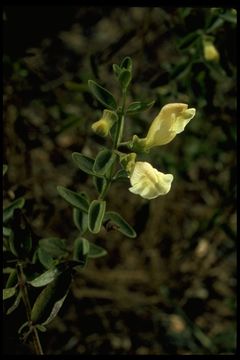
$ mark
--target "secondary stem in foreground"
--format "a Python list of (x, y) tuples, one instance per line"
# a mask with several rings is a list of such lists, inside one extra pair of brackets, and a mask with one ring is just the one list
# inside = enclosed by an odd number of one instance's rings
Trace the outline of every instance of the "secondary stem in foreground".
[(44, 355), (40, 341), (38, 334), (38, 332), (36, 328), (32, 326), (31, 315), (31, 306), (28, 294), (28, 292), (26, 284), (25, 277), (23, 270), (22, 264), (18, 262), (17, 269), (17, 270), (19, 285), (22, 297), (25, 306), (29, 327), (29, 329), (32, 330), (31, 333), (33, 341), (34, 348), (37, 355)]

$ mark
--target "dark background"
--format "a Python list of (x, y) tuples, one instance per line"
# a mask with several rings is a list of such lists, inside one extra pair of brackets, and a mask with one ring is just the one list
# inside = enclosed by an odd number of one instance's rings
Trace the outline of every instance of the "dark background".
[[(106, 198), (111, 209), (119, 211), (138, 232), (137, 239), (129, 239), (113, 231), (109, 233), (103, 230), (91, 240), (107, 249), (108, 253), (106, 257), (89, 262), (85, 270), (77, 277), (58, 317), (49, 324), (47, 333), (40, 335), (45, 354), (56, 354), (233, 354), (236, 349), (236, 196), (236, 10), (229, 8), (93, 7), (11, 6), (4, 9), (3, 106), (3, 159), (9, 168), (4, 184), (4, 205), (14, 198), (24, 196), (26, 200), (25, 213), (39, 237), (58, 236), (66, 239), (70, 248), (78, 233), (72, 222), (71, 207), (57, 194), (56, 185), (62, 185), (75, 190), (86, 191), (93, 200), (96, 194), (91, 178), (76, 168), (70, 158), (73, 150), (94, 157), (105, 142), (92, 133), (90, 125), (101, 117), (101, 108), (88, 92), (87, 79), (94, 79), (113, 92), (118, 99), (120, 94), (112, 70), (112, 63), (120, 63), (125, 55), (133, 58), (133, 81), (128, 100), (155, 100), (154, 108), (127, 120), (125, 135), (127, 141), (135, 133), (144, 137), (151, 122), (165, 104), (171, 102), (184, 102), (197, 109), (196, 116), (179, 136), (165, 146), (156, 148), (142, 159), (149, 161), (162, 172), (174, 174), (174, 181), (169, 195), (148, 201), (128, 192), (129, 183), (114, 184)], [(9, 316), (5, 316), (4, 335), (5, 354), (24, 354), (29, 351), (27, 346), (20, 345), (16, 331), (25, 320), (24, 311), (21, 307)], [(202, 40), (192, 41), (188, 36), (198, 30), (205, 36), (210, 36), (220, 54), (220, 62), (204, 60)]]

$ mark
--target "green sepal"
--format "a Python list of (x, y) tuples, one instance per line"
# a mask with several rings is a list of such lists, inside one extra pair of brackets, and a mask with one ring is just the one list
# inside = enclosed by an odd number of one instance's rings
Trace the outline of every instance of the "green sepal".
[(102, 200), (93, 200), (91, 204), (90, 205), (88, 215), (88, 227), (89, 231), (96, 234), (97, 233), (100, 231), (101, 227), (105, 212), (106, 204), (106, 202)]
[(82, 193), (78, 193), (68, 189), (62, 186), (57, 186), (57, 190), (60, 195), (61, 196), (69, 203), (73, 206), (85, 212), (89, 212), (88, 211), (89, 204), (86, 198)]
[(111, 229), (117, 230), (128, 237), (133, 238), (135, 238), (137, 234), (136, 233), (134, 229), (129, 225), (125, 219), (123, 219), (121, 215), (117, 213), (112, 211), (109, 211), (105, 213), (104, 220), (104, 225), (107, 231), (108, 229), (113, 230)]
[(106, 107), (110, 109), (115, 110), (117, 109), (117, 104), (112, 94), (107, 90), (98, 84), (94, 81), (93, 80), (89, 80), (88, 83), (90, 90), (97, 100)]
[(73, 160), (78, 167), (84, 172), (90, 175), (94, 175), (93, 168), (94, 163), (94, 159), (91, 158), (87, 156), (77, 152), (73, 152), (72, 155)]

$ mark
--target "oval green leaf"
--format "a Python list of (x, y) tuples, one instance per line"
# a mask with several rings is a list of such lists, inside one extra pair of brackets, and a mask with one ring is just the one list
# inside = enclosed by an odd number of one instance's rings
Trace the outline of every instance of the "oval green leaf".
[(107, 255), (107, 251), (103, 248), (99, 246), (92, 243), (90, 243), (90, 247), (88, 255), (89, 258), (97, 258)]
[(74, 208), (73, 211), (73, 220), (75, 225), (80, 232), (82, 234), (83, 234), (87, 231), (88, 227), (88, 215), (87, 213), (80, 210), (81, 209)]
[(94, 173), (92, 169), (94, 164), (94, 159), (91, 158), (80, 153), (74, 152), (73, 154), (72, 152), (72, 157), (76, 165), (84, 172), (90, 175), (94, 175)]
[(106, 204), (106, 202), (102, 200), (94, 200), (91, 204), (89, 208), (88, 217), (88, 227), (89, 231), (96, 234), (97, 233), (100, 231), (101, 227), (105, 212)]
[(125, 70), (122, 70), (119, 76), (119, 80), (121, 87), (125, 92), (128, 87), (130, 83), (132, 78), (131, 73), (129, 70), (123, 69)]
[(71, 282), (71, 271), (65, 271), (43, 289), (37, 298), (33, 306), (31, 313), (31, 319), (34, 324), (40, 324), (45, 325), (49, 323), (56, 316), (62, 305), (68, 293)]
[(99, 194), (102, 194), (103, 192), (106, 188), (107, 184), (107, 180), (105, 178), (101, 177), (96, 177), (96, 175), (93, 179), (94, 184)]
[(88, 208), (89, 206), (88, 202), (83, 194), (75, 192), (66, 188), (62, 186), (57, 186), (57, 190), (60, 195), (69, 203), (73, 206), (76, 207), (85, 212), (88, 212)]
[(82, 262), (83, 266), (86, 264), (87, 259), (90, 247), (89, 241), (86, 239), (82, 237), (80, 237), (75, 240), (74, 244), (73, 259), (78, 261)]
[(15, 295), (16, 291), (16, 288), (14, 287), (9, 288), (3, 289), (3, 300), (5, 300)]
[(54, 258), (58, 258), (66, 255), (67, 253), (66, 247), (66, 243), (64, 239), (53, 237), (48, 237), (50, 238), (45, 238), (40, 240), (39, 243), (40, 248), (45, 250), (45, 252), (46, 252)]
[(15, 200), (8, 206), (3, 210), (3, 223), (7, 222), (13, 215), (15, 209), (19, 209), (23, 208), (23, 207), (25, 203), (25, 199), (21, 197)]
[(46, 285), (50, 283), (58, 277), (64, 270), (64, 268), (59, 266), (52, 269), (50, 269), (45, 272), (39, 276), (34, 279), (30, 281), (27, 282), (34, 287), (41, 287)]
[(124, 68), (131, 72), (132, 70), (132, 59), (128, 56), (126, 57), (122, 60), (120, 67), (121, 67), (122, 70)]
[(137, 101), (130, 104), (127, 109), (127, 114), (134, 114), (143, 111), (145, 111), (151, 108), (155, 102), (156, 101), (146, 102)]
[(37, 254), (40, 262), (46, 269), (50, 269), (53, 265), (54, 264), (54, 260), (52, 256), (43, 248), (42, 249), (41, 247), (37, 249)]
[(115, 153), (110, 150), (106, 149), (105, 149), (101, 151), (100, 151), (95, 160), (93, 168), (95, 175), (101, 176), (105, 175), (108, 170), (115, 161), (117, 156)]
[(107, 90), (92, 80), (89, 80), (88, 83), (90, 90), (97, 100), (101, 103), (106, 107), (110, 109), (115, 110), (117, 109), (117, 104), (112, 94)]
[[(128, 237), (133, 238), (137, 237), (136, 236), (136, 233), (134, 229), (122, 218), (120, 214), (117, 213), (112, 211), (107, 211), (104, 218), (104, 221), (112, 223), (111, 224), (111, 229), (113, 224), (113, 228), (117, 230)], [(107, 223), (106, 225), (105, 224), (106, 228), (108, 227)]]

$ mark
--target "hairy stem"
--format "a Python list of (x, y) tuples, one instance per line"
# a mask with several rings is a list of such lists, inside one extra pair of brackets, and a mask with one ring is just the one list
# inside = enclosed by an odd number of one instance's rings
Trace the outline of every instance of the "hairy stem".
[(22, 264), (19, 262), (17, 265), (17, 272), (18, 276), (19, 286), (24, 304), (25, 306), (27, 316), (29, 329), (31, 330), (33, 342), (34, 349), (36, 354), (39, 355), (44, 355), (36, 327), (35, 328), (32, 324), (31, 317), (31, 306), (28, 294), (25, 277)]

